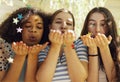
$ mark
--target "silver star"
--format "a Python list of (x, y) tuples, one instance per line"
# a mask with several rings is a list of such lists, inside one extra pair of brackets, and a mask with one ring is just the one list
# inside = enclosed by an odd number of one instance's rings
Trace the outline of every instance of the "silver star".
[(16, 28), (18, 34), (20, 32), (21, 34), (22, 28), (18, 27), (20, 28)]
[(9, 63), (13, 63), (13, 58), (10, 57), (7, 59)]
[(18, 21), (19, 22), (18, 18), (13, 18), (13, 24), (14, 22), (17, 26)]

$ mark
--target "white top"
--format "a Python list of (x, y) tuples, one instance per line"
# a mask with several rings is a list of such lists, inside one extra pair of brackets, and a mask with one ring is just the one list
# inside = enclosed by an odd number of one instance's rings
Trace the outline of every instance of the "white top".
[(101, 68), (100, 67), (99, 74), (99, 82), (107, 82), (106, 75), (104, 71), (103, 72)]

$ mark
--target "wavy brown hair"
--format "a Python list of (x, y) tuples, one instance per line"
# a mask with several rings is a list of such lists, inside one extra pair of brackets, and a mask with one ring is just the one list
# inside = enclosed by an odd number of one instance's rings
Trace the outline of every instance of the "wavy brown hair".
[[(118, 51), (117, 50), (118, 44), (116, 40), (117, 36), (118, 36), (117, 31), (116, 24), (114, 18), (112, 14), (107, 8), (103, 7), (96, 7), (94, 8), (90, 11), (86, 17), (83, 28), (81, 32), (81, 35), (86, 35), (88, 32), (88, 23), (89, 19), (92, 14), (97, 12), (103, 14), (105, 18), (106, 26), (107, 24), (107, 29), (109, 31), (105, 34), (108, 38), (108, 35), (111, 35), (112, 36), (112, 40), (109, 46), (112, 58), (115, 64), (116, 70), (117, 70), (116, 73), (116, 77), (119, 78), (120, 78), (120, 72), (118, 62), (118, 57), (117, 59), (118, 55)], [(100, 61), (100, 66), (104, 71), (104, 67), (100, 54), (100, 52), (97, 53), (99, 53)], [(119, 80), (118, 82), (120, 82), (120, 81), (118, 78), (117, 80)]]

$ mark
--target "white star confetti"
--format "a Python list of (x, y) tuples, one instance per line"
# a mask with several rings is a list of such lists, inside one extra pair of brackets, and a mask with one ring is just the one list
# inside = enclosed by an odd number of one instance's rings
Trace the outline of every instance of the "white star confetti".
[(10, 57), (7, 59), (9, 63), (13, 63), (13, 58)]
[(13, 18), (13, 24), (14, 22), (17, 26), (18, 21), (19, 22), (18, 18)]
[(17, 32), (17, 33), (21, 33), (22, 29), (23, 28), (18, 27), (20, 28), (16, 28)]

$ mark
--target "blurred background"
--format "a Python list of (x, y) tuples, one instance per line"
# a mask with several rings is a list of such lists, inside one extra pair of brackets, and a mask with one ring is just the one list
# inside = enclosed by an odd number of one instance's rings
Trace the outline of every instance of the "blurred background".
[(36, 9), (41, 9), (45, 11), (46, 12), (51, 13), (58, 9), (63, 8), (69, 9), (73, 14), (74, 14), (76, 23), (76, 27), (75, 31), (77, 35), (77, 37), (79, 36), (83, 25), (84, 20), (86, 16), (89, 11), (90, 10), (94, 7), (103, 6), (109, 9), (112, 13), (115, 18), (116, 24), (117, 22), (117, 27), (119, 35), (120, 35), (120, 0), (0, 0), (0, 25), (4, 19), (10, 15), (8, 14), (10, 14), (15, 10), (21, 7), (29, 6), (34, 7), (38, 8)]

